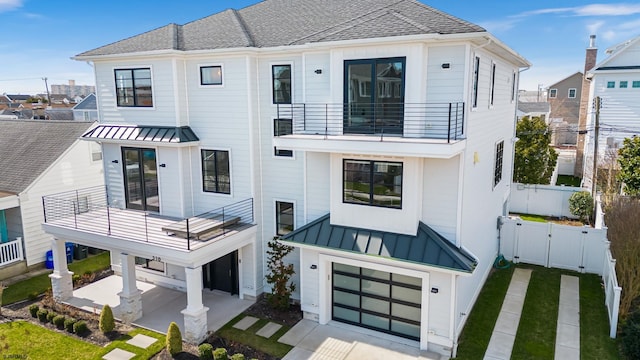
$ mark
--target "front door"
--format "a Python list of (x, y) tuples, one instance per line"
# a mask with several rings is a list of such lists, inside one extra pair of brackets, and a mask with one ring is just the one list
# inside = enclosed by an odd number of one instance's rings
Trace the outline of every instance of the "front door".
[(158, 184), (156, 154), (155, 149), (141, 148), (123, 148), (122, 152), (124, 172), (126, 205), (127, 208), (148, 211), (159, 212), (159, 207)]
[(238, 294), (238, 267), (237, 269), (238, 255), (236, 250), (203, 266), (203, 286), (212, 290), (219, 290), (231, 293), (231, 295)]

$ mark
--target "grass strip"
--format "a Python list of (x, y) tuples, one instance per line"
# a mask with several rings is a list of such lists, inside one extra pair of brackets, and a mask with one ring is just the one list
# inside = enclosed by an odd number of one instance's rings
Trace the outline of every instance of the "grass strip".
[(266, 319), (260, 319), (254, 324), (246, 330), (235, 329), (232, 325), (239, 321), (247, 315), (241, 314), (223, 326), (217, 333), (222, 337), (226, 339), (247, 345), (257, 350), (271, 355), (280, 358), (287, 354), (292, 348), (291, 346), (276, 341), (289, 330), (289, 326), (283, 326), (273, 335), (269, 339), (256, 335), (256, 332), (270, 321)]
[(584, 359), (592, 359), (613, 360), (623, 358), (618, 349), (616, 340), (609, 337), (609, 322), (605, 304), (605, 297), (603, 288), (600, 281), (600, 276), (593, 274), (581, 274), (580, 279), (580, 345), (581, 357)]
[(471, 360), (478, 359), (483, 359), (487, 348), (505, 296), (514, 270), (513, 266), (508, 269), (493, 270), (482, 289), (461, 335), (458, 348), (457, 359)]

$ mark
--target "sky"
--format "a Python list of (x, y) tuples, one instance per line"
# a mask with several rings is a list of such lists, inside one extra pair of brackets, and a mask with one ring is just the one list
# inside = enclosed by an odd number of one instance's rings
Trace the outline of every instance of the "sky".
[[(77, 85), (94, 85), (93, 69), (89, 63), (70, 60), (74, 55), (172, 23), (183, 24), (231, 8), (239, 9), (257, 2), (259, 0), (190, 0), (186, 1), (164, 0), (97, 0), (84, 1), (54, 0), (0, 0), (0, 93), (17, 94), (46, 93), (44, 78), (48, 78), (48, 84), (67, 84), (70, 79), (75, 80)], [(589, 44), (589, 34), (597, 34), (598, 62), (606, 58), (605, 49), (640, 35), (640, 2), (565, 0), (510, 1), (444, 0), (421, 0), (430, 6), (483, 27), (532, 63), (532, 67), (521, 74), (520, 89), (529, 90), (547, 87), (579, 71), (583, 71), (585, 51)]]

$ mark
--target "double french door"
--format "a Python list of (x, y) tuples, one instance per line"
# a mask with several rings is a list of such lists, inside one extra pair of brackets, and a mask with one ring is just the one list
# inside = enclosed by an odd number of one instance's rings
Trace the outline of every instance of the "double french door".
[(122, 153), (124, 172), (126, 207), (132, 209), (142, 210), (146, 211), (159, 212), (158, 180), (157, 169), (156, 152), (154, 149), (142, 148), (122, 148)]

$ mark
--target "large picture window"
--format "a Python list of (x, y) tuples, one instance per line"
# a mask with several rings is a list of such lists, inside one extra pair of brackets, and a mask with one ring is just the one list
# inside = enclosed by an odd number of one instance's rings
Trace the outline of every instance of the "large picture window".
[(203, 191), (217, 193), (230, 194), (230, 177), (229, 152), (220, 150), (201, 150), (202, 162)]
[(503, 161), (504, 145), (504, 141), (501, 141), (496, 144), (495, 156), (494, 177), (494, 184), (493, 182), (494, 187), (500, 182), (502, 178), (503, 168)]
[(289, 202), (276, 201), (276, 234), (281, 236), (293, 231), (294, 227), (294, 204)]
[(152, 95), (151, 72), (150, 68), (138, 68), (136, 69), (115, 69), (115, 76), (117, 106), (124, 107), (153, 107)]
[(403, 164), (398, 162), (375, 161), (363, 160), (349, 160), (345, 159), (343, 162), (343, 202), (348, 203), (395, 208), (402, 208), (402, 184)]
[(272, 65), (272, 80), (273, 102), (275, 104), (291, 104), (291, 65)]

